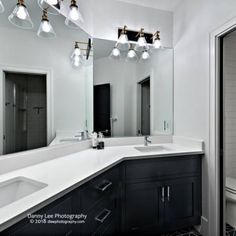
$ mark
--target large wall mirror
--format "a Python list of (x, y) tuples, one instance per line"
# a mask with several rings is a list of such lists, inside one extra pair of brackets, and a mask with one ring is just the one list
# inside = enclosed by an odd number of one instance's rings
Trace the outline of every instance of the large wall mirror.
[(165, 135), (172, 134), (173, 130), (173, 49), (163, 48), (149, 52), (151, 58), (142, 59), (142, 53), (137, 53), (137, 57), (135, 61), (127, 60), (127, 55), (128, 51), (121, 51), (117, 58), (110, 55), (117, 42), (98, 39), (94, 39), (93, 43), (94, 47), (94, 127), (95, 131), (103, 131), (107, 137), (125, 137), (141, 135)]
[[(87, 52), (87, 43), (90, 36), (80, 29), (70, 29), (65, 24), (65, 17), (61, 15), (47, 15), (56, 33), (56, 38), (46, 38), (38, 37), (37, 33), (42, 17), (42, 9), (38, 6), (38, 1), (26, 0), (25, 4), (30, 15), (34, 25), (33, 29), (29, 30), (19, 28), (13, 25), (9, 22), (8, 17), (16, 6), (17, 1), (4, 1), (5, 11), (0, 17), (0, 125), (0, 155), (13, 153), (43, 147), (50, 145), (58, 134), (67, 132), (72, 136), (84, 130), (93, 131), (93, 107), (92, 103), (93, 87), (93, 59), (91, 53), (88, 60), (84, 60), (83, 65), (78, 68), (72, 65), (71, 55), (76, 41), (81, 49), (83, 54)], [(74, 140), (79, 140), (79, 136)]]

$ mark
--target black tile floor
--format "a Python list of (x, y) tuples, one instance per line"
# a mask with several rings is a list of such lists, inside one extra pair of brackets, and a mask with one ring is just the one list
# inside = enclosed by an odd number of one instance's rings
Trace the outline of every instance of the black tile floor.
[(169, 233), (162, 235), (163, 236), (203, 236), (197, 232), (197, 231), (192, 228), (187, 228), (185, 229), (179, 230), (175, 232)]
[(226, 236), (236, 236), (236, 229), (230, 225), (228, 224), (226, 224)]

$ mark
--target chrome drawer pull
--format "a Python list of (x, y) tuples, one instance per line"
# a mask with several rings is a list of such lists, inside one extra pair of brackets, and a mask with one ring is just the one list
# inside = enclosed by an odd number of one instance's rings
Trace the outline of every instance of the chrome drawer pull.
[(169, 202), (170, 200), (170, 186), (168, 186), (167, 189), (167, 196)]
[[(95, 216), (95, 220), (101, 223), (103, 223), (108, 217), (111, 213), (111, 211), (107, 209), (104, 209), (96, 218)], [(102, 217), (104, 218), (99, 218)]]
[(165, 202), (165, 187), (162, 187), (162, 202)]
[[(103, 192), (107, 189), (112, 185), (112, 182), (108, 181), (107, 182), (106, 184), (104, 183), (99, 186), (97, 186), (97, 189)], [(105, 185), (104, 186), (104, 184), (105, 184)]]

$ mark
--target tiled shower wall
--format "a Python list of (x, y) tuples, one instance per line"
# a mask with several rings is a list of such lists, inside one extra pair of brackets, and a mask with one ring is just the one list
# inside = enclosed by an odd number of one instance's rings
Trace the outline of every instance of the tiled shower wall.
[(224, 144), (225, 148), (224, 152), (226, 160), (226, 175), (229, 176), (236, 177), (236, 33), (234, 32), (224, 38), (223, 49), (223, 60), (224, 66), (223, 64), (224, 72), (223, 70), (224, 86), (224, 126), (225, 124), (224, 131)]

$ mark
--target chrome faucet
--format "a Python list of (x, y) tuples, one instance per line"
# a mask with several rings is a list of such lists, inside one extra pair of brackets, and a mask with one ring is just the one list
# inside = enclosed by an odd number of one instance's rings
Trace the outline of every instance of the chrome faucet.
[(144, 139), (144, 146), (148, 146), (148, 143), (151, 143), (151, 140), (147, 139), (149, 138), (149, 136), (145, 136)]

